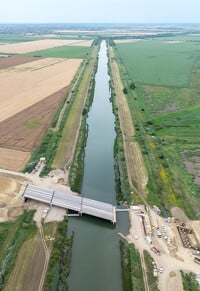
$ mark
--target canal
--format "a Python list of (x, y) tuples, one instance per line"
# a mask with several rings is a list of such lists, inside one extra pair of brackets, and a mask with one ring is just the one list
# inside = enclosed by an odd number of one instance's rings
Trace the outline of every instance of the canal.
[[(69, 232), (74, 231), (74, 238), (71, 271), (69, 278), (69, 290), (74, 291), (123, 291), (122, 285), (121, 266), (119, 243), (120, 238), (117, 232), (121, 232), (124, 234), (128, 234), (129, 222), (127, 213), (119, 213), (117, 216), (117, 223), (115, 227), (109, 222), (88, 216), (69, 218)], [(112, 109), (112, 105), (110, 101), (110, 92), (109, 83), (107, 49), (105, 41), (102, 41), (99, 53), (98, 69), (95, 78), (95, 85), (94, 100), (89, 113), (87, 121), (89, 129), (87, 142), (85, 152), (85, 158), (84, 173), (82, 189), (82, 194), (86, 197), (109, 203), (116, 204), (115, 180), (114, 171), (114, 142), (116, 134), (114, 127), (115, 118)]]

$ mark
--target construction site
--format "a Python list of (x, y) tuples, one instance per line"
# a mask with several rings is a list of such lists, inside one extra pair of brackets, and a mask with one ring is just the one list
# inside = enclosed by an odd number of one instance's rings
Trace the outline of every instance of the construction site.
[[(192, 221), (187, 218), (181, 209), (177, 208), (173, 210), (174, 216), (165, 218), (160, 216), (160, 212), (154, 207), (150, 208), (140, 204), (140, 206), (132, 206), (130, 210), (130, 219), (132, 227), (129, 234), (126, 238), (130, 244), (132, 241), (140, 251), (140, 255), (146, 249), (152, 257), (153, 271), (154, 276), (158, 278), (159, 289), (163, 291), (174, 290), (174, 286), (180, 288), (176, 290), (182, 290), (182, 281), (180, 273), (180, 269), (187, 273), (192, 272), (198, 277), (199, 272), (200, 254), (200, 221)], [(143, 271), (145, 273), (145, 265)]]

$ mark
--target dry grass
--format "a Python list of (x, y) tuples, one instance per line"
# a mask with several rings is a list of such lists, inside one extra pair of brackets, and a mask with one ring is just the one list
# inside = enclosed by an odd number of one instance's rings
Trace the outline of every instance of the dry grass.
[(33, 62), (6, 69), (0, 71), (0, 89), (1, 87), (0, 96), (1, 107), (0, 112), (0, 122), (6, 119), (36, 103), (66, 86), (69, 85), (80, 64), (82, 60), (78, 59), (60, 59), (48, 58), (46, 59), (38, 60)]
[(44, 39), (46, 40), (41, 40), (25, 42), (8, 44), (2, 45), (0, 48), (0, 52), (3, 53), (15, 53), (20, 54), (32, 52), (46, 49), (51, 48), (68, 45), (73, 46), (91, 46), (91, 45), (93, 41), (91, 40), (60, 40), (48, 39)]
[[(111, 64), (113, 78), (116, 96), (116, 104), (118, 108), (118, 112), (120, 121), (120, 126), (122, 130), (123, 136), (124, 146), (126, 161), (127, 169), (129, 180), (130, 186), (134, 182), (136, 183), (139, 190), (143, 193), (145, 193), (145, 190), (148, 179), (147, 173), (143, 159), (141, 151), (138, 145), (134, 140), (134, 133), (135, 133), (131, 115), (126, 97), (123, 91), (123, 87), (121, 81), (118, 67), (117, 63), (113, 60)], [(109, 51), (112, 59), (113, 56), (113, 52), (111, 47)]]

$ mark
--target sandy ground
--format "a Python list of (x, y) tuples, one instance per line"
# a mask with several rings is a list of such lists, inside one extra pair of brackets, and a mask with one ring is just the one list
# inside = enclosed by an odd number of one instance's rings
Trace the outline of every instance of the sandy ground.
[[(181, 279), (180, 270), (188, 272), (199, 272), (199, 265), (193, 262), (192, 250), (184, 248), (180, 239), (175, 223), (167, 223), (165, 219), (156, 214), (151, 208), (150, 211), (150, 216), (152, 225), (154, 230), (152, 238), (152, 245), (156, 246), (161, 252), (161, 254), (159, 257), (150, 250), (151, 246), (147, 242), (145, 238), (141, 217), (137, 214), (138, 210), (131, 209), (129, 214), (131, 225), (130, 231), (127, 239), (129, 243), (133, 242), (140, 251), (147, 250), (149, 252), (156, 263), (158, 268), (163, 267), (164, 269), (162, 274), (158, 273), (159, 287), (161, 291), (183, 291), (182, 281)], [(167, 236), (172, 238), (177, 249), (174, 251), (170, 251), (166, 241), (164, 237), (158, 238), (156, 234), (156, 229), (158, 226), (161, 231), (164, 227), (166, 230)], [(144, 210), (143, 205), (139, 209)], [(137, 239), (134, 238), (137, 236)]]
[(0, 175), (0, 222), (6, 221), (13, 218), (17, 217), (18, 215), (22, 213), (23, 209), (23, 204), (24, 204), (23, 200), (15, 195), (14, 193), (19, 191), (21, 186), (17, 179), (5, 177)]
[(91, 46), (91, 45), (93, 41), (91, 40), (64, 40), (44, 39), (46, 40), (41, 40), (25, 42), (9, 44), (6, 44), (0, 47), (0, 52), (3, 53), (17, 53), (19, 54), (32, 52), (36, 51), (43, 50), (50, 48), (68, 45), (73, 46)]
[(38, 60), (33, 62), (6, 69), (0, 71), (0, 89), (1, 87), (0, 96), (1, 107), (0, 112), (0, 122), (6, 119), (36, 103), (70, 84), (70, 83), (80, 64), (82, 60), (78, 59), (62, 59), (48, 58), (46, 59)]
[(10, 169), (11, 170), (18, 171), (22, 170), (30, 158), (31, 154), (30, 152), (24, 152), (16, 150), (8, 149), (4, 148), (0, 148), (0, 168)]

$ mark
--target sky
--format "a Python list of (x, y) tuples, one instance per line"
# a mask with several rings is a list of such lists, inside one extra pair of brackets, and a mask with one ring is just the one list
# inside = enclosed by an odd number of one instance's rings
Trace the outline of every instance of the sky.
[(186, 23), (195, 23), (200, 22), (200, 0), (0, 0), (0, 22), (35, 23), (60, 23), (81, 22), (88, 23), (92, 22), (99, 23)]

